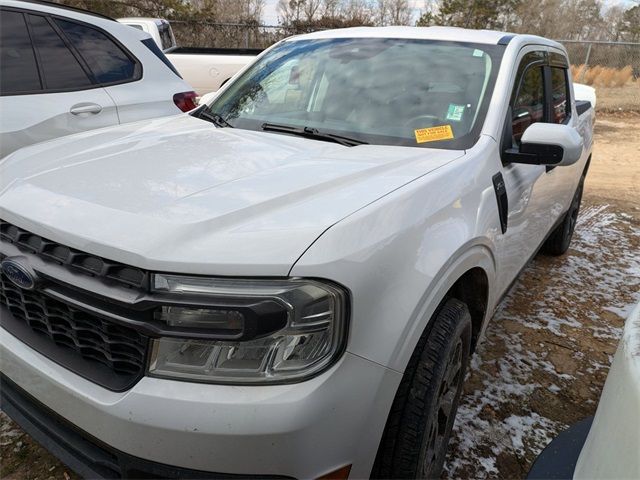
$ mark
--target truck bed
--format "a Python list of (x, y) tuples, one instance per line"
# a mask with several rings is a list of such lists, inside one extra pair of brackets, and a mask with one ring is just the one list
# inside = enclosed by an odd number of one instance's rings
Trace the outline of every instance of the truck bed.
[(229, 48), (218, 48), (196, 47), (176, 47), (164, 53), (177, 54), (191, 54), (214, 55), (238, 55), (255, 56), (259, 54), (264, 50), (260, 49)]

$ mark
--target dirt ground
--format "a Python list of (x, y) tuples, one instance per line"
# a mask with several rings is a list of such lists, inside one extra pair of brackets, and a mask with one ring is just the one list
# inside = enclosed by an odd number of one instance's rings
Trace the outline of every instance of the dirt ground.
[(640, 111), (640, 79), (632, 81), (621, 87), (608, 87), (596, 86), (597, 104), (597, 108), (602, 111), (612, 113), (624, 111)]
[(582, 418), (593, 415), (627, 315), (640, 297), (640, 114), (626, 114), (622, 116), (598, 116), (594, 154), (586, 184), (581, 212), (570, 252), (561, 258), (538, 256), (527, 268), (498, 309), (487, 330), (485, 339), (472, 360), (471, 372), (467, 379), (449, 451), (444, 478), (496, 478), (509, 479), (525, 477), (534, 459), (556, 434)]
[[(640, 115), (629, 113), (616, 116), (599, 116), (596, 128), (596, 145), (583, 199), (583, 206), (572, 246), (568, 254), (559, 258), (538, 256), (525, 271), (497, 311), (487, 331), (486, 337), (472, 360), (471, 372), (467, 379), (443, 478), (523, 478), (537, 455), (554, 436), (569, 425), (594, 413), (627, 314), (640, 295)], [(78, 478), (71, 471), (41, 448), (0, 412), (0, 477), (4, 479), (38, 479), (45, 480)]]

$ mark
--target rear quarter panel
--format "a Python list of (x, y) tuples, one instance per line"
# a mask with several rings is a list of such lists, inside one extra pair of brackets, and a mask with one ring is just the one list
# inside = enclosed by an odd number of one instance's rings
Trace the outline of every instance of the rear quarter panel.
[(124, 123), (182, 113), (173, 101), (174, 94), (184, 92), (193, 91), (193, 87), (183, 79), (178, 76), (146, 47), (138, 36), (145, 35), (131, 27), (113, 22), (117, 26), (118, 30), (125, 29), (131, 37), (127, 42), (122, 41), (130, 51), (142, 64), (142, 79), (135, 81), (106, 87), (106, 90), (116, 104), (120, 122)]

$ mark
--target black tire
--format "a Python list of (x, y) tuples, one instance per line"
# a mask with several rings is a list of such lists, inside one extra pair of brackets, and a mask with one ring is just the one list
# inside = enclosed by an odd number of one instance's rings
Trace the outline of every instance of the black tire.
[(430, 320), (428, 328), (422, 336), (410, 360), (393, 403), (377, 455), (372, 474), (372, 478), (440, 478), (470, 355), (472, 327), (469, 311), (465, 304), (455, 299), (448, 299), (439, 309)]
[(563, 220), (553, 231), (541, 247), (541, 252), (548, 255), (557, 256), (563, 255), (568, 250), (575, 228), (580, 208), (582, 195), (584, 186), (584, 177), (581, 179), (573, 197), (572, 202)]

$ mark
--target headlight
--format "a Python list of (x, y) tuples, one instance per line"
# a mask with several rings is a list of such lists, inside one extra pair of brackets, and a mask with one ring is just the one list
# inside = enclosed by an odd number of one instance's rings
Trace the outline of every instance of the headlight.
[[(152, 289), (159, 299), (166, 298), (166, 304), (155, 310), (154, 319), (164, 333), (177, 333), (153, 341), (149, 370), (151, 376), (217, 383), (256, 383), (297, 381), (319, 373), (330, 365), (342, 352), (346, 340), (348, 296), (343, 288), (323, 281), (300, 279), (281, 280), (206, 278), (155, 274), (152, 279)], [(171, 299), (180, 299), (172, 305)]]

